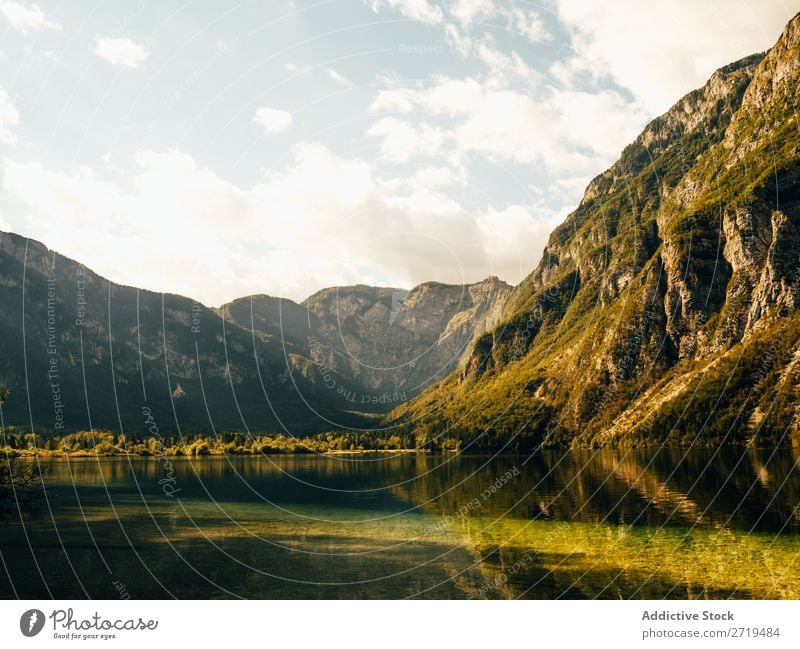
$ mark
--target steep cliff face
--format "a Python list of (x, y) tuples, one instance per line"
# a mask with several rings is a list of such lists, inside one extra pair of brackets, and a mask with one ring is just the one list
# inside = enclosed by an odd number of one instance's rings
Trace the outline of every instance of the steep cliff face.
[(748, 442), (797, 440), (795, 412), (798, 401), (796, 347), (800, 334), (797, 293), (800, 286), (800, 162), (800, 127), (795, 114), (800, 75), (800, 17), (794, 18), (769, 53), (751, 56), (718, 70), (701, 89), (691, 92), (649, 125), (613, 166), (590, 183), (578, 208), (552, 233), (540, 265), (514, 290), (498, 327), (477, 338), (464, 369), (392, 414), (388, 421), (422, 428), (430, 433), (476, 439), (477, 445), (500, 437), (515, 443), (635, 443), (659, 441), (713, 443), (722, 439)]
[(459, 366), (471, 340), (475, 335), (497, 325), (504, 305), (512, 288), (493, 276), (479, 283), (461, 286), (427, 282), (409, 290), (365, 286), (335, 287), (319, 291), (299, 305), (288, 300), (259, 296), (238, 300), (221, 308), (221, 312), (238, 325), (253, 329), (277, 343), (293, 346), (299, 351), (290, 360), (305, 371), (321, 373), (332, 371), (347, 379), (334, 390), (344, 407), (374, 411), (384, 411), (410, 398), (432, 383), (442, 378)]
[(417, 286), (408, 292), (384, 289), (370, 291), (375, 295), (354, 289), (327, 289), (309, 298), (304, 304), (315, 313), (319, 322), (317, 340), (318, 348), (339, 372), (355, 377), (375, 398), (398, 392), (403, 401), (457, 368), (474, 335), (497, 323), (500, 310), (512, 288), (496, 278), (490, 278), (480, 283), (462, 286), (427, 283)]

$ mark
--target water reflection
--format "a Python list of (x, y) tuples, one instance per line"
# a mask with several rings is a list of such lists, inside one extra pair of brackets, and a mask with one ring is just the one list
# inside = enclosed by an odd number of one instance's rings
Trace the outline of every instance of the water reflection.
[[(132, 597), (313, 597), (480, 597), (799, 597), (800, 587), (794, 563), (800, 549), (799, 489), (796, 451), (748, 449), (690, 452), (667, 450), (543, 452), (530, 456), (487, 457), (421, 454), (359, 457), (290, 456), (176, 459), (169, 465), (154, 459), (112, 458), (49, 461), (45, 506), (37, 513), (13, 513), (2, 519), (0, 593), (4, 597), (115, 597), (120, 581)], [(162, 489), (166, 475), (174, 486), (172, 497)]]

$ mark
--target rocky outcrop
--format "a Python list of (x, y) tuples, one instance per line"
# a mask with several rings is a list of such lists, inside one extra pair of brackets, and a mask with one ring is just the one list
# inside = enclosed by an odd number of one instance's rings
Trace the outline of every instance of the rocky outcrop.
[(365, 286), (335, 287), (319, 291), (300, 304), (265, 296), (246, 298), (224, 306), (221, 311), (239, 325), (256, 331), (277, 341), (286, 341), (302, 350), (300, 355), (324, 372), (329, 370), (347, 378), (337, 387), (343, 406), (371, 411), (386, 411), (399, 402), (407, 400), (460, 366), (474, 336), (498, 324), (511, 287), (494, 276), (481, 282), (462, 286), (429, 282), (408, 290)]
[[(797, 54), (800, 49), (800, 23), (795, 16), (787, 25), (775, 46), (771, 48), (755, 71), (752, 81), (748, 84), (738, 116), (725, 136), (724, 147), (730, 154), (724, 165), (728, 167), (738, 164), (761, 143), (775, 136), (777, 130), (788, 124), (794, 124), (793, 129), (797, 129), (796, 119), (797, 99), (796, 85), (800, 72), (800, 59)], [(795, 144), (795, 155), (799, 151)]]

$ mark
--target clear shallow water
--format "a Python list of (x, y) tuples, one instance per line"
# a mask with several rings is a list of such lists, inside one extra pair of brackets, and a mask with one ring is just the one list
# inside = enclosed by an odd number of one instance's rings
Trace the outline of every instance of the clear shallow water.
[(156, 459), (93, 458), (48, 461), (47, 498), (39, 512), (20, 518), (15, 511), (0, 521), (0, 597), (115, 598), (123, 594), (135, 598), (513, 598), (800, 597), (800, 478), (797, 451), (727, 449), (723, 451), (544, 452), (533, 456), (483, 456), (417, 455), (222, 457), (171, 460), (171, 468)]

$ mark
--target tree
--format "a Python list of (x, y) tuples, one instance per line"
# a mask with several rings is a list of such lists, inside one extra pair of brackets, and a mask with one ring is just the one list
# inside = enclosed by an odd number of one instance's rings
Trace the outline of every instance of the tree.
[(20, 461), (14, 458), (0, 458), (0, 516), (10, 510), (27, 510), (35, 507), (40, 501), (43, 491), (43, 468), (37, 462), (29, 461)]
[[(27, 509), (38, 503), (42, 494), (42, 467), (36, 462), (18, 462), (12, 457), (0, 458), (0, 515), (11, 509)], [(0, 405), (9, 397), (10, 391), (4, 386), (0, 384)], [(5, 439), (5, 429), (2, 435)]]

